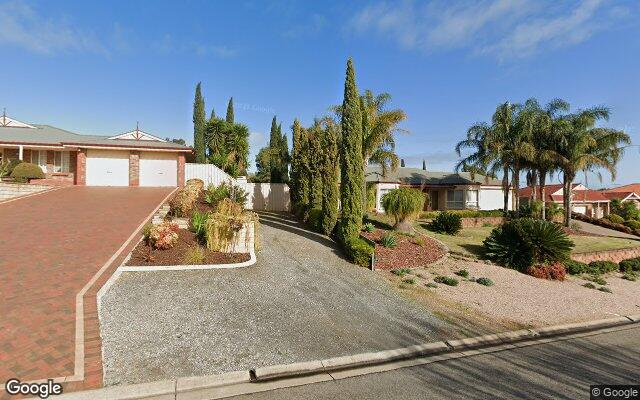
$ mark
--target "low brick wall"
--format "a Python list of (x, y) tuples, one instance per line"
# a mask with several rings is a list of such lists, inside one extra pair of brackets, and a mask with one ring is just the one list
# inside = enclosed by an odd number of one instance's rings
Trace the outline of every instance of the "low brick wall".
[(632, 248), (628, 249), (624, 249), (603, 251), (595, 252), (572, 254), (571, 258), (576, 261), (585, 263), (589, 263), (593, 261), (612, 261), (618, 263), (623, 260), (633, 258), (640, 257), (640, 248)]
[(481, 227), (487, 224), (494, 226), (500, 225), (505, 222), (505, 217), (479, 217), (477, 218), (462, 218), (462, 224), (463, 228), (477, 227)]
[(0, 201), (22, 196), (42, 191), (52, 188), (49, 186), (39, 185), (12, 183), (4, 182), (0, 182)]

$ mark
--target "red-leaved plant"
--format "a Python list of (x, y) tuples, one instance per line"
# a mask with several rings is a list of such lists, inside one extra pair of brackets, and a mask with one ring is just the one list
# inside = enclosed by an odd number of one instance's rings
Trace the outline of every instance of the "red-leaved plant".
[(178, 237), (178, 225), (172, 222), (166, 221), (162, 223), (153, 227), (151, 230), (149, 237), (149, 241), (152, 246), (157, 249), (167, 249), (171, 248), (176, 244)]
[(537, 265), (527, 268), (526, 273), (534, 277), (543, 279), (552, 280), (556, 280), (563, 281), (566, 276), (566, 270), (565, 266), (561, 263), (552, 263), (554, 264), (542, 265)]

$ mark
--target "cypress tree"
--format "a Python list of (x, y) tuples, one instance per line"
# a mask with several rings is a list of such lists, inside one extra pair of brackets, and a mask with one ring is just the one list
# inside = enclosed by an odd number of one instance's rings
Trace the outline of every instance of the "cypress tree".
[(401, 167), (404, 168), (405, 167), (405, 163), (404, 159), (401, 159)]
[[(288, 140), (287, 135), (283, 134), (280, 141), (280, 163), (281, 163), (280, 167), (281, 176), (280, 180), (284, 183), (289, 183), (289, 169), (290, 157), (288, 145)], [(281, 127), (278, 129), (281, 130)]]
[(339, 207), (339, 171), (338, 164), (339, 160), (338, 143), (338, 135), (337, 128), (331, 119), (324, 120), (324, 127), (322, 159), (322, 223), (322, 230), (327, 235), (331, 234), (337, 222)]
[(338, 232), (340, 240), (344, 242), (358, 236), (361, 229), (363, 212), (364, 164), (362, 150), (362, 118), (360, 110), (360, 97), (356, 86), (353, 62), (351, 58), (348, 58), (344, 91), (344, 98), (342, 106), (341, 125), (342, 136), (341, 143), (341, 199), (342, 213)]
[(228, 103), (228, 105), (226, 115), (226, 122), (232, 124), (234, 123), (234, 112), (233, 101), (233, 97), (231, 97)]
[(311, 161), (310, 158), (310, 152), (309, 133), (307, 129), (300, 127), (300, 145), (299, 168), (299, 190), (298, 188), (299, 196), (299, 205), (297, 211), (299, 213), (304, 213), (309, 208), (310, 200), (310, 192), (311, 188), (310, 175), (311, 177), (310, 168)]
[(318, 120), (316, 120), (310, 130), (311, 131), (308, 137), (309, 149), (309, 164), (308, 173), (310, 185), (309, 188), (309, 209), (321, 209), (323, 205), (323, 180), (322, 176), (323, 172), (322, 166), (323, 148), (323, 132)]
[(216, 117), (216, 116), (214, 108), (212, 108), (211, 111), (209, 120), (212, 121), (217, 118)]
[(281, 183), (281, 172), (280, 147), (281, 149), (280, 141), (281, 137), (278, 131), (278, 127), (276, 119), (276, 116), (273, 116), (270, 132), (270, 137), (269, 146), (271, 154), (270, 159), (270, 182), (275, 183)]
[(422, 169), (424, 170), (428, 169), (426, 167), (426, 160), (423, 159), (422, 165)]
[(292, 130), (292, 136), (293, 140), (291, 162), (291, 177), (289, 187), (290, 185), (291, 201), (293, 206), (294, 212), (302, 202), (301, 190), (300, 188), (302, 148), (302, 129), (297, 118), (293, 121)]
[(204, 100), (201, 93), (201, 83), (199, 82), (196, 87), (193, 109), (194, 139), (195, 163), (205, 163), (206, 159), (205, 140), (206, 121)]

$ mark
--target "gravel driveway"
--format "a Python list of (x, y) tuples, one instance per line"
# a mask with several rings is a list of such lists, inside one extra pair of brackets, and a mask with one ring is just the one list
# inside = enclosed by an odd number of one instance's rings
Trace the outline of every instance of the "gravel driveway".
[(406, 300), (391, 287), (384, 277), (348, 263), (333, 243), (324, 237), (302, 229), (298, 223), (283, 214), (262, 213), (260, 230), (262, 245), (256, 265), (244, 269), (226, 270), (124, 273), (103, 298), (100, 313), (105, 385), (151, 381), (182, 376), (214, 374), (226, 371), (394, 348), (442, 338), (449, 332), (449, 326), (418, 305)]

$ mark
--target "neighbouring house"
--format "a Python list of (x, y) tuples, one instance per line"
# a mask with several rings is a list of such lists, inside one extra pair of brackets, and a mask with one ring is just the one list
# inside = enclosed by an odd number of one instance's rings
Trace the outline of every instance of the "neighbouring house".
[(623, 202), (631, 202), (635, 204), (636, 208), (640, 208), (640, 184), (630, 184), (614, 188), (601, 190), (604, 196), (611, 200), (617, 199)]
[(82, 135), (47, 125), (29, 124), (12, 119), (3, 114), (0, 118), (0, 160), (17, 159), (36, 164), (43, 170), (46, 178), (33, 183), (65, 185), (110, 186), (183, 186), (185, 177), (185, 156), (193, 151), (189, 147), (167, 141), (138, 129), (112, 136)]
[[(601, 218), (609, 214), (610, 210), (610, 200), (599, 191), (589, 189), (580, 183), (576, 183), (572, 185), (571, 202), (571, 211), (596, 218)], [(547, 203), (555, 203), (562, 207), (564, 198), (562, 184), (545, 185), (545, 199)], [(533, 187), (526, 187), (519, 190), (520, 204), (528, 204), (534, 197)], [(535, 198), (541, 201), (541, 188), (537, 185)]]
[[(365, 177), (368, 187), (373, 184), (375, 192), (375, 207), (378, 212), (384, 212), (382, 205), (382, 196), (389, 191), (402, 187), (412, 187), (427, 193), (429, 201), (425, 202), (424, 210), (460, 210), (464, 209), (485, 210), (503, 209), (504, 201), (502, 184), (501, 180), (490, 178), (477, 174), (473, 176), (466, 172), (457, 173), (430, 171), (424, 169), (399, 167), (394, 171), (389, 170), (384, 176), (381, 168), (377, 166), (369, 166)], [(508, 205), (512, 210), (512, 193), (510, 193)]]

